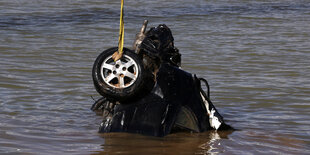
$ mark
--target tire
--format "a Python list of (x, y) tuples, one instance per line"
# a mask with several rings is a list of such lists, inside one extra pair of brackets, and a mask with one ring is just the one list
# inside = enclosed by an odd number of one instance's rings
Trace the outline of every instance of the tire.
[(150, 92), (154, 85), (154, 81), (153, 74), (144, 67), (142, 60), (139, 56), (132, 51), (124, 47), (122, 58), (116, 62), (112, 59), (112, 55), (119, 49), (115, 47), (104, 51), (98, 56), (93, 65), (92, 74), (94, 85), (98, 93), (107, 98), (113, 101), (119, 101), (123, 103), (134, 100), (140, 98), (146, 94), (146, 93)]

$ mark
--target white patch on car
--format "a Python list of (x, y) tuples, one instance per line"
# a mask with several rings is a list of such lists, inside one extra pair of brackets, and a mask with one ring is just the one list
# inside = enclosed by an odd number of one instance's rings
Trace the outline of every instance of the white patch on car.
[(208, 102), (202, 94), (201, 92), (200, 94), (201, 96), (207, 111), (209, 116), (209, 122), (211, 127), (217, 130), (220, 126), (221, 124), (221, 123), (218, 118), (219, 117), (217, 117), (213, 114), (216, 112), (215, 109), (212, 108), (210, 112), (209, 105), (209, 103)]
[(212, 107), (212, 109), (209, 115), (209, 120), (211, 127), (212, 127), (217, 130), (220, 126), (221, 124), (221, 123), (217, 117), (215, 116), (214, 115), (215, 111)]

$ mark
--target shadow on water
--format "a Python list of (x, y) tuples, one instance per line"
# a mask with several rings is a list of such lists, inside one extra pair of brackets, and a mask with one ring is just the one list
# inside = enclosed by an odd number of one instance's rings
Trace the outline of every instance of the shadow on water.
[(107, 133), (99, 135), (104, 139), (104, 144), (102, 144), (102, 151), (95, 152), (92, 154), (107, 154), (111, 153), (130, 154), (142, 154), (146, 152), (153, 154), (174, 154), (178, 152), (184, 154), (201, 154), (216, 153), (221, 145), (219, 141), (221, 139), (228, 139), (228, 136), (234, 131), (209, 131), (202, 133), (186, 133), (182, 132), (174, 133), (162, 138), (160, 137), (153, 137), (140, 135), (136, 134), (120, 133)]

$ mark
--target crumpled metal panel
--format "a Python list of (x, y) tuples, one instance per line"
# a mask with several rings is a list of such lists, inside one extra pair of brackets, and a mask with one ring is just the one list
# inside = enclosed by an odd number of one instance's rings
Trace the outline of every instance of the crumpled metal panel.
[[(209, 116), (205, 105), (202, 99), (200, 91), (200, 81), (195, 76), (176, 67), (166, 64), (162, 64), (157, 74), (157, 81), (151, 93), (148, 94), (142, 98), (131, 102), (119, 104), (115, 106), (113, 115), (111, 119), (105, 119), (100, 128), (100, 132), (124, 132), (137, 133), (154, 136), (164, 136), (170, 133), (176, 122), (180, 113), (182, 107), (186, 107), (188, 115), (189, 114), (193, 116), (183, 117), (191, 120), (183, 120), (186, 121), (192, 121), (192, 124), (187, 127), (195, 132), (201, 132), (212, 129), (209, 122)], [(186, 124), (182, 127), (186, 128)], [(209, 104), (213, 104), (210, 101)], [(179, 123), (179, 125), (183, 125)]]

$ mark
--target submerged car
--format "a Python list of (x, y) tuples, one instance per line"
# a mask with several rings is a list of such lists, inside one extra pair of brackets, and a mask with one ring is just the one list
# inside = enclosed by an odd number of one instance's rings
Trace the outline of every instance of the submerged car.
[[(170, 30), (166, 25), (162, 24), (152, 28), (145, 33), (146, 26), (147, 22), (145, 22), (134, 44), (134, 49), (124, 48), (123, 56), (115, 62), (112, 56), (118, 49), (117, 47), (108, 49), (102, 52), (95, 61), (93, 67), (92, 74), (94, 85), (97, 91), (102, 97), (94, 103), (91, 109), (103, 115), (103, 121), (100, 126), (99, 132), (103, 133), (110, 132), (122, 132), (137, 133), (154, 136), (163, 136), (176, 131), (181, 131), (202, 132), (213, 129), (217, 130), (230, 129), (232, 128), (224, 122), (223, 118), (218, 112), (210, 99), (210, 94), (208, 82), (202, 78), (198, 78), (194, 75), (181, 69), (181, 55), (178, 49), (174, 47), (174, 39)], [(207, 88), (207, 94), (201, 87), (202, 83), (206, 84)]]

